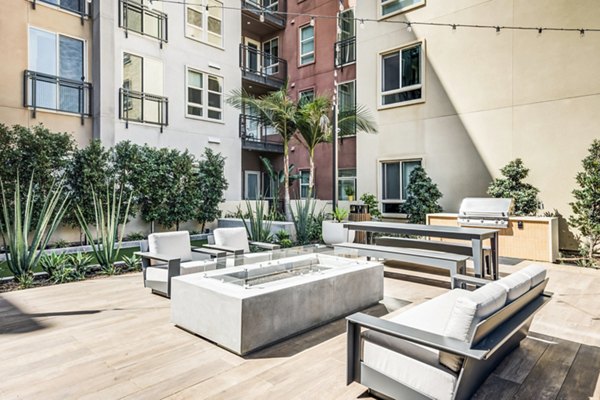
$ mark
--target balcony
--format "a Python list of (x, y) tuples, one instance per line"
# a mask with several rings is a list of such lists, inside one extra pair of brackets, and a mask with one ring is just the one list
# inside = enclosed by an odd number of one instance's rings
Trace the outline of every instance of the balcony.
[(119, 0), (119, 27), (123, 28), (127, 38), (128, 31), (132, 31), (142, 35), (151, 37), (155, 39), (159, 40), (161, 48), (163, 43), (168, 42), (168, 16), (164, 13), (133, 1), (125, 0)]
[(251, 83), (257, 84), (269, 89), (277, 90), (282, 87), (287, 79), (287, 62), (283, 59), (279, 58), (240, 43), (239, 53), (240, 61), (240, 67), (242, 71), (242, 78)]
[(335, 68), (339, 68), (352, 63), (356, 62), (356, 37), (352, 37), (347, 39), (339, 41), (334, 44), (334, 60)]
[(76, 114), (80, 114), (83, 125), (84, 116), (91, 116), (91, 97), (92, 85), (88, 82), (73, 80), (28, 70), (24, 71), (24, 98), (23, 103), (24, 107), (31, 108), (33, 118), (37, 117), (35, 112), (39, 109), (55, 111)]
[(160, 132), (163, 133), (163, 127), (168, 125), (168, 98), (160, 96), (131, 90), (124, 88), (119, 88), (119, 118), (125, 121), (127, 129), (129, 126), (129, 122), (134, 122), (146, 124), (156, 125), (160, 127)]
[(272, 127), (266, 125), (260, 117), (244, 114), (240, 114), (239, 119), (239, 133), (242, 140), (242, 149), (246, 150), (276, 153), (283, 153), (283, 144), (276, 139), (279, 137)]
[(242, 24), (244, 31), (250, 32), (259, 36), (264, 36), (286, 28), (286, 0), (241, 0), (242, 14)]
[(83, 25), (84, 18), (88, 16), (86, 4), (89, 2), (86, 0), (60, 0), (62, 1), (54, 0), (31, 0), (32, 8), (35, 9), (38, 2), (44, 3), (53, 6), (57, 7), (64, 10), (78, 14), (81, 18), (81, 22)]

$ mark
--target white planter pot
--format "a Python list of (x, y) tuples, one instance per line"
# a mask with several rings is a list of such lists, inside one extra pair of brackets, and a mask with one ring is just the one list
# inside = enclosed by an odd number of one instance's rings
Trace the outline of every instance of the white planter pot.
[(342, 223), (331, 221), (322, 221), (322, 236), (324, 243), (329, 245), (341, 243), (346, 242), (353, 242), (355, 235), (355, 231), (344, 228)]

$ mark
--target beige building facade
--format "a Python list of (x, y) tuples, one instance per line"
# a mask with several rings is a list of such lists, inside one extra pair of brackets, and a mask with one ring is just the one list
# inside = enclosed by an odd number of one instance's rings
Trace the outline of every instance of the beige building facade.
[[(513, 159), (522, 158), (530, 171), (528, 182), (539, 188), (544, 211), (557, 210), (564, 218), (569, 215), (576, 175), (593, 139), (600, 137), (600, 33), (596, 32), (521, 31), (414, 25), (388, 22), (396, 21), (540, 27), (599, 28), (600, 4), (593, 0), (575, 2), (561, 1), (481, 0), (459, 1), (428, 0), (424, 1), (357, 1), (357, 19), (379, 19), (379, 23), (367, 22), (357, 32), (357, 95), (361, 102), (373, 107), (379, 127), (379, 135), (358, 135), (357, 140), (358, 195), (367, 192), (377, 194), (386, 217), (398, 217), (399, 204), (403, 201), (407, 178), (413, 166), (421, 164), (444, 194), (441, 203), (445, 211), (456, 212), (463, 197), (484, 196), (491, 180), (500, 176), (499, 169)], [(573, 235), (561, 217), (561, 248), (573, 247)]]
[(0, 48), (2, 52), (3, 61), (0, 65), (0, 122), (9, 125), (19, 124), (30, 127), (41, 124), (53, 131), (66, 132), (72, 135), (80, 147), (86, 145), (92, 138), (92, 121), (89, 115), (92, 80), (91, 75), (92, 33), (91, 22), (86, 15), (89, 5), (86, 0), (52, 1), (2, 0), (3, 4), (0, 27)]

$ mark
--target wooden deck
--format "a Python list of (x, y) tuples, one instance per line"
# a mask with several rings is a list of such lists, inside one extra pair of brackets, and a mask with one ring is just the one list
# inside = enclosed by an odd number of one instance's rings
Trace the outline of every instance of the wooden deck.
[[(244, 358), (236, 356), (169, 323), (169, 300), (151, 294), (142, 287), (141, 276), (136, 274), (0, 294), (0, 399), (118, 399), (122, 398), (157, 399), (369, 399), (364, 387), (357, 384), (345, 386), (345, 325), (342, 319)], [(554, 292), (554, 299), (537, 316), (532, 326), (532, 334), (495, 371), (477, 393), (476, 399), (600, 399), (600, 272), (553, 265), (550, 269), (549, 291)], [(368, 310), (376, 316), (408, 307), (444, 292), (444, 283), (432, 285), (418, 273), (410, 281), (385, 278), (385, 302)], [(504, 273), (524, 267), (523, 263), (516, 266), (501, 266)]]

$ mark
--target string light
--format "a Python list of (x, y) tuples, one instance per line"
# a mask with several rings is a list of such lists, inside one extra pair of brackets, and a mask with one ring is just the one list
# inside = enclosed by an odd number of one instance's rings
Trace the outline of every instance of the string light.
[(538, 28), (538, 34), (541, 35), (543, 31), (543, 28), (539, 27), (541, 28)]
[(264, 12), (261, 12), (259, 19), (261, 23), (264, 23), (265, 21), (265, 17)]
[[(511, 26), (486, 25), (478, 24), (458, 24), (448, 23), (411, 21), (410, 23), (403, 21), (386, 19), (382, 20), (366, 18), (353, 18), (354, 22), (359, 21), (361, 29), (366, 22), (396, 24), (402, 24), (406, 25), (408, 31), (408, 26), (419, 26), (442, 27), (448, 27), (455, 31), (458, 28), (483, 29), (493, 29), (498, 33), (502, 30), (510, 30), (533, 31), (539, 33), (540, 29), (543, 31), (568, 32), (578, 32), (582, 38), (586, 33), (593, 32), (600, 32), (600, 28), (573, 28), (551, 27)], [(211, 8), (218, 8), (225, 10), (246, 11), (244, 10), (256, 11), (255, 7), (242, 7), (210, 5), (203, 2), (192, 2), (188, 0), (151, 0), (157, 2), (186, 5), (204, 6), (208, 10)], [(315, 19), (338, 19), (338, 15), (319, 15), (296, 12), (290, 12), (274, 10), (269, 10), (269, 14), (294, 17), (311, 17), (311, 26), (314, 26)]]
[(408, 33), (412, 32), (412, 27), (411, 22), (407, 22), (407, 26), (406, 28), (407, 32), (410, 32)]
[(362, 29), (364, 29), (365, 25), (364, 19), (361, 19), (360, 22), (359, 27)]
[(315, 25), (315, 17), (311, 17), (310, 22), (310, 26), (314, 27)]

